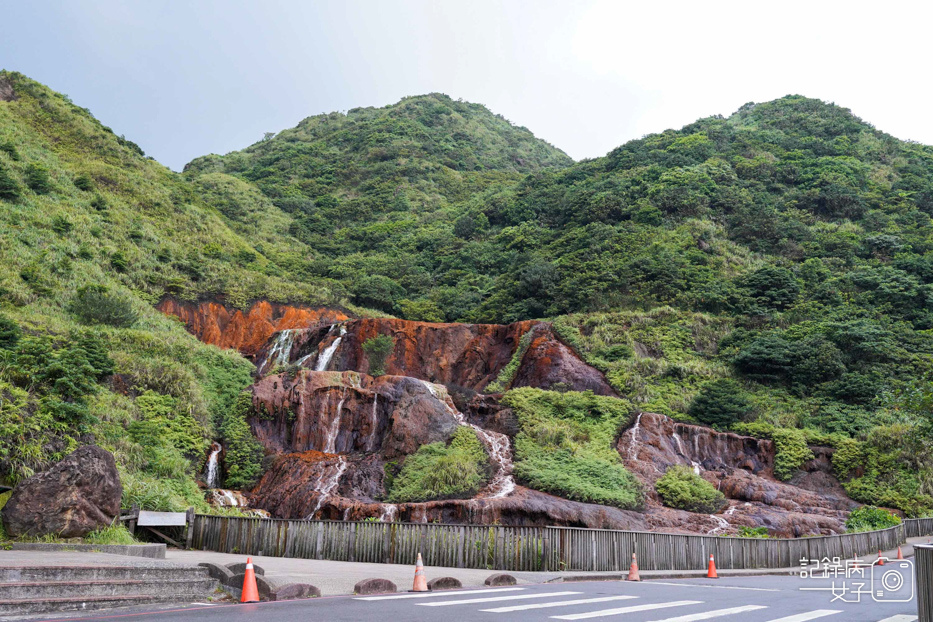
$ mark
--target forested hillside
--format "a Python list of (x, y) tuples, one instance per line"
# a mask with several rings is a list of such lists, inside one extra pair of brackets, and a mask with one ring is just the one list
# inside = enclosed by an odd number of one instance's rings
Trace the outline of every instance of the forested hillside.
[[(933, 147), (896, 140), (834, 105), (797, 96), (745, 106), (728, 118), (714, 117), (625, 144), (604, 157), (579, 163), (484, 108), (435, 94), (405, 99), (392, 106), (316, 116), (236, 153), (201, 157), (174, 174), (61, 95), (16, 73), (1, 72), (0, 91), (0, 482), (15, 482), (91, 439), (114, 451), (123, 472), (127, 499), (154, 509), (206, 508), (195, 482), (211, 438), (258, 464), (255, 442), (235, 402), (251, 381), (252, 365), (238, 354), (203, 345), (153, 308), (164, 295), (189, 302), (210, 297), (242, 309), (256, 299), (337, 307), (357, 316), (389, 314), (413, 320), (499, 323), (549, 317), (561, 340), (601, 371), (618, 394), (636, 407), (690, 421), (774, 439), (778, 456), (774, 473), (789, 480), (812, 455), (807, 444), (834, 446), (833, 467), (852, 498), (918, 515), (933, 512), (933, 394), (930, 389), (933, 337)], [(545, 430), (560, 431), (564, 415), (611, 437), (584, 395), (526, 394), (504, 398)], [(590, 444), (589, 435), (566, 442)]]

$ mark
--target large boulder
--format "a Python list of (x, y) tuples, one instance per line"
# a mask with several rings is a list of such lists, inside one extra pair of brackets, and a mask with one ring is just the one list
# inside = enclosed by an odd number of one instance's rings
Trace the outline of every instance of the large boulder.
[(122, 487), (113, 456), (98, 446), (89, 445), (79, 448), (50, 469), (27, 479), (16, 486), (2, 511), (2, 523), (8, 535), (14, 537), (53, 534), (60, 537), (82, 537), (98, 528), (111, 525), (120, 512)]

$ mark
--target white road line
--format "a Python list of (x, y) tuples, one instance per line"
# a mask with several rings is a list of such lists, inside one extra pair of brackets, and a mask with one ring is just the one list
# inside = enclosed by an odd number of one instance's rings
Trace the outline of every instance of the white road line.
[(355, 600), (372, 601), (417, 598), (466, 595), (483, 593), (483, 594), (518, 591), (523, 591), (525, 588), (517, 587), (510, 587), (508, 588), (503, 588), (447, 591), (398, 594), (394, 595), (359, 597), (353, 599)]
[(564, 591), (519, 595), (482, 598), (478, 598), (448, 601), (425, 603), (417, 603), (418, 606), (443, 606), (467, 604), (524, 599), (543, 598), (554, 596), (576, 595), (582, 593), (574, 591)]
[(702, 601), (671, 601), (673, 602), (638, 605), (621, 608), (595, 611), (583, 613), (560, 616), (551, 616), (552, 619), (567, 620), (578, 620), (591, 618), (625, 614), (627, 613), (652, 610), (673, 607), (698, 604), (702, 604)]
[(771, 592), (779, 592), (783, 590), (775, 588), (761, 588), (751, 587), (731, 586), (715, 585), (701, 584), (679, 583), (652, 581), (642, 582), (642, 585), (658, 585), (684, 587), (697, 587), (713, 589), (721, 589), (738, 590)]
[(509, 606), (479, 610), (485, 612), (498, 613), (502, 613), (525, 610), (586, 604), (624, 600), (637, 598), (636, 596), (626, 595), (614, 596), (584, 599), (538, 603), (534, 603), (523, 605)]
[(661, 620), (657, 620), (652, 622), (692, 622), (730, 615), (768, 608), (765, 606), (753, 605), (744, 606), (722, 609), (687, 615)]
[(841, 613), (841, 610), (815, 610), (813, 611), (784, 617), (769, 621), (772, 622), (803, 622), (839, 613)]
[(880, 620), (879, 622), (915, 622), (918, 620), (918, 616), (909, 615), (905, 614), (902, 614)]

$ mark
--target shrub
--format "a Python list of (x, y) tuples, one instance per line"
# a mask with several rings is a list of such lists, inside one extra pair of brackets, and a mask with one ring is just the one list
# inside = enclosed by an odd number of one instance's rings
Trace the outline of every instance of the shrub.
[(46, 194), (52, 191), (53, 186), (47, 169), (41, 165), (35, 163), (31, 163), (26, 166), (25, 173), (25, 178), (27, 186), (37, 194)]
[(872, 506), (863, 506), (852, 511), (846, 520), (846, 528), (848, 532), (870, 531), (884, 529), (895, 526), (901, 523), (901, 518), (884, 509)]
[(19, 340), (22, 333), (21, 330), (16, 322), (5, 316), (0, 315), (0, 349), (4, 349), (8, 350), (14, 348)]
[(53, 230), (60, 235), (66, 235), (72, 230), (73, 226), (70, 220), (64, 215), (59, 214), (53, 217), (51, 225)]
[(4, 166), (0, 162), (0, 198), (7, 201), (14, 202), (21, 198), (21, 190), (19, 185)]
[(95, 210), (99, 211), (103, 211), (107, 210), (108, 206), (106, 199), (100, 195), (96, 195), (92, 200), (90, 204)]
[(20, 161), (20, 156), (16, 147), (12, 140), (7, 140), (0, 143), (0, 152), (6, 152), (12, 161)]
[(726, 428), (743, 419), (752, 411), (752, 406), (746, 393), (739, 383), (730, 379), (719, 379), (704, 385), (699, 394), (695, 397), (688, 410), (688, 414), (695, 418), (699, 422), (721, 428)]
[(745, 538), (754, 538), (767, 539), (769, 536), (767, 527), (762, 526), (758, 527), (750, 527), (742, 525), (738, 530), (738, 537)]
[(680, 465), (676, 465), (669, 468), (665, 473), (655, 484), (655, 488), (664, 505), (673, 508), (699, 513), (712, 514), (723, 508), (727, 503), (723, 494), (711, 484), (695, 473), (688, 467)]
[(775, 445), (774, 473), (778, 478), (785, 481), (791, 478), (803, 464), (814, 457), (806, 442), (806, 435), (803, 430), (787, 428), (775, 429), (772, 437)]
[(96, 530), (90, 533), (83, 539), (86, 544), (107, 545), (133, 545), (139, 543), (127, 529), (123, 524), (116, 524), (108, 527), (104, 527)]
[(387, 498), (392, 502), (410, 502), (457, 498), (469, 498), (476, 494), (489, 478), (489, 462), (485, 451), (474, 430), (466, 426), (457, 428), (451, 437), (448, 444), (441, 442), (421, 446), (416, 453), (407, 457), (398, 476), (394, 478)]
[(388, 355), (392, 352), (394, 345), (394, 339), (388, 335), (381, 335), (365, 340), (362, 345), (362, 348), (369, 362), (369, 374), (373, 376), (379, 376), (385, 374), (385, 365)]
[(79, 174), (74, 180), (74, 186), (83, 191), (92, 191), (95, 187), (92, 179), (86, 174)]
[(103, 324), (116, 327), (129, 327), (136, 323), (138, 317), (130, 301), (118, 295), (110, 293), (105, 287), (98, 285), (89, 285), (79, 288), (68, 309), (86, 324)]
[(115, 251), (111, 256), (111, 265), (116, 271), (121, 272), (125, 272), (128, 268), (128, 261), (122, 251)]
[(237, 398), (233, 406), (223, 416), (219, 427), (226, 452), (224, 464), (225, 468), (225, 486), (241, 490), (251, 488), (258, 480), (262, 473), (263, 448), (253, 435), (247, 419), (253, 412), (251, 393), (243, 392)]

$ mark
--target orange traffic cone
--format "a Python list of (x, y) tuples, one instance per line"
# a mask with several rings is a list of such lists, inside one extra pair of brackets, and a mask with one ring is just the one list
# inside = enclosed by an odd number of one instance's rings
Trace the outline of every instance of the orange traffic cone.
[(710, 554), (707, 578), (718, 578), (713, 554)]
[(902, 560), (904, 559), (901, 548), (902, 547), (898, 546), (897, 551), (897, 555), (896, 559), (898, 560)]
[(243, 586), (242, 589), (241, 603), (252, 603), (260, 601), (256, 579), (253, 565), (249, 557), (246, 564)]
[(415, 592), (424, 592), (428, 591), (421, 553), (419, 553), (417, 560), (412, 591)]
[(880, 549), (878, 552), (878, 558), (877, 565), (881, 566), (885, 565), (884, 562), (884, 558), (882, 557), (882, 553)]
[(637, 554), (633, 553), (629, 572), (626, 578), (627, 581), (640, 581), (640, 578), (637, 563), (636, 555)]

